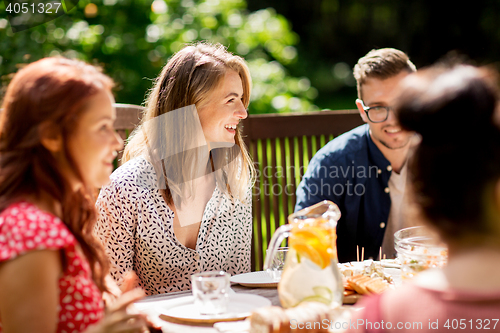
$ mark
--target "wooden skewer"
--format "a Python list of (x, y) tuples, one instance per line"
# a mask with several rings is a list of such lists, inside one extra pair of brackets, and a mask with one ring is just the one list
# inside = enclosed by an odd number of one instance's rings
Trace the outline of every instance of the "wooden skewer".
[(364, 247), (362, 247), (362, 250), (361, 261), (364, 261)]
[(359, 245), (357, 245), (357, 262), (359, 262)]
[(382, 249), (380, 246), (379, 251), (379, 260), (382, 260)]
[(386, 254), (384, 254), (383, 257), (384, 261), (386, 258)]

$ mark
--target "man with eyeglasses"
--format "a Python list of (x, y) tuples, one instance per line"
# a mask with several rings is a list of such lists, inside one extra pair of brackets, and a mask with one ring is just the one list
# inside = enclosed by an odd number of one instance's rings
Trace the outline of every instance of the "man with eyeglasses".
[(390, 48), (371, 51), (359, 60), (354, 69), (354, 75), (357, 82), (358, 98), (355, 103), (365, 124), (336, 138), (323, 147), (313, 158), (297, 190), (297, 200), (295, 211), (312, 205), (323, 200), (331, 200), (339, 206), (342, 215), (337, 227), (337, 249), (339, 262), (356, 261), (358, 248), (364, 250), (365, 258), (378, 259), (381, 252), (392, 258), (395, 254), (393, 236), (395, 231), (412, 225), (413, 221), (404, 218), (404, 197), (406, 181), (406, 160), (415, 133), (404, 131), (399, 125), (391, 107), (397, 85), (404, 77), (417, 70), (404, 52)]

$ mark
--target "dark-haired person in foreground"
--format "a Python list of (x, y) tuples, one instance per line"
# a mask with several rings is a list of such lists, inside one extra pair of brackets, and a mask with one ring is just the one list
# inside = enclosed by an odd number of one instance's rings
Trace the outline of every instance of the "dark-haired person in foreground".
[(389, 258), (393, 258), (395, 254), (393, 240), (394, 231), (410, 226), (414, 222), (404, 218), (404, 198), (406, 179), (406, 161), (414, 133), (401, 129), (392, 111), (394, 92), (400, 81), (417, 69), (404, 52), (390, 48), (385, 48), (371, 51), (359, 60), (354, 69), (354, 75), (357, 81), (358, 98), (356, 104), (362, 118), (366, 124), (356, 128), (332, 140), (313, 157), (297, 191), (297, 201), (295, 212), (323, 200), (331, 200), (339, 206), (342, 215), (337, 227), (337, 246), (339, 262), (356, 261), (358, 245), (360, 253), (364, 251), (364, 258), (378, 258), (382, 246), (382, 252)]
[[(421, 328), (414, 327), (405, 332), (439, 332), (461, 330), (468, 332), (500, 331), (499, 315), (500, 311), (500, 223), (500, 130), (498, 120), (498, 79), (497, 74), (486, 69), (463, 65), (459, 65), (451, 68), (433, 67), (411, 75), (402, 82), (401, 93), (394, 106), (402, 127), (421, 133), (422, 139), (410, 161), (409, 170), (412, 188), (412, 196), (419, 212), (430, 227), (436, 230), (449, 248), (448, 264), (442, 269), (434, 269), (420, 273), (410, 282), (393, 291), (363, 300), (364, 310), (358, 311), (352, 321), (363, 318), (373, 322), (384, 322), (387, 329), (390, 325), (395, 331), (397, 323), (422, 323)], [(361, 325), (350, 332), (366, 332), (366, 326)]]

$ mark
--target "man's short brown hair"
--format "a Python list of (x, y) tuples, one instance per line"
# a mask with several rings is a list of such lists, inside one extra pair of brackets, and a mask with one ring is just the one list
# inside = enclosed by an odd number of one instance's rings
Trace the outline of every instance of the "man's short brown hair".
[(365, 82), (367, 78), (375, 78), (383, 80), (398, 75), (401, 71), (405, 70), (410, 73), (416, 71), (415, 65), (410, 61), (408, 56), (402, 51), (392, 48), (381, 48), (383, 49), (372, 50), (363, 57), (359, 59), (357, 64), (354, 67), (353, 73), (357, 83), (357, 88), (358, 98), (362, 99), (361, 92), (361, 85)]

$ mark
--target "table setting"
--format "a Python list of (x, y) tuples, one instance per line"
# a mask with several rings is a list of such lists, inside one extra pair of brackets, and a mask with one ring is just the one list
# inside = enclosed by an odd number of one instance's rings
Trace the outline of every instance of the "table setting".
[[(353, 305), (366, 295), (380, 293), (397, 286), (416, 275), (420, 271), (433, 267), (441, 267), (446, 261), (446, 251), (422, 226), (404, 229), (395, 233), (395, 245), (398, 255), (398, 259), (364, 260), (363, 255), (356, 262), (338, 263), (335, 244), (335, 229), (340, 213), (337, 206), (330, 202), (323, 202), (291, 215), (288, 224), (277, 229), (269, 245), (263, 271), (245, 273), (232, 276), (223, 271), (194, 273), (191, 278), (192, 290), (147, 297), (135, 304), (137, 310), (147, 315), (164, 332), (237, 332), (292, 332), (296, 323), (322, 324), (307, 332), (322, 332), (339, 333), (344, 331), (353, 311), (358, 311)], [(280, 247), (287, 237), (289, 247)]]

